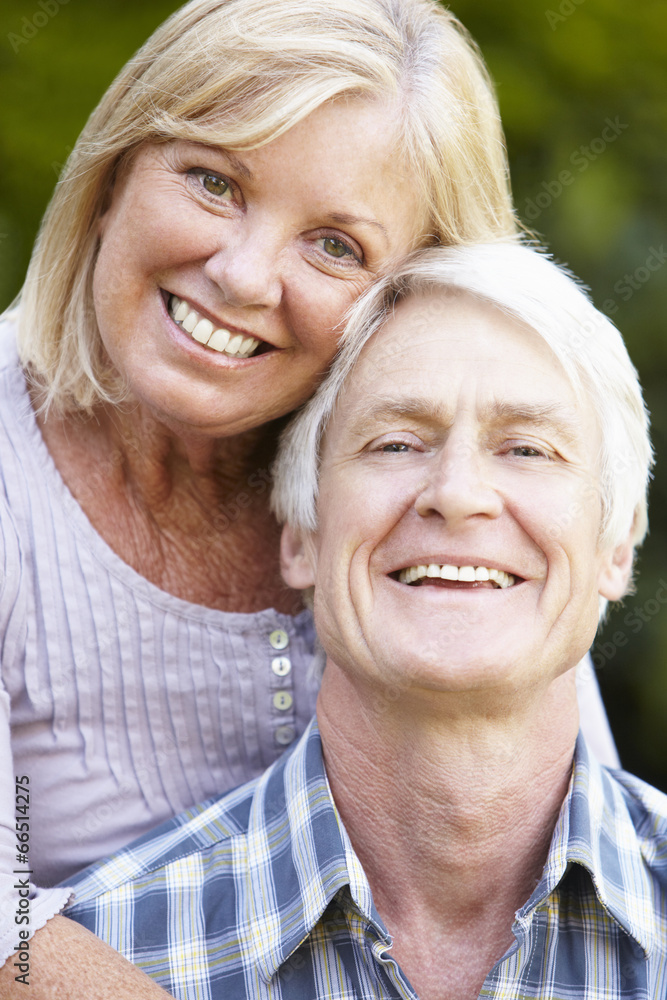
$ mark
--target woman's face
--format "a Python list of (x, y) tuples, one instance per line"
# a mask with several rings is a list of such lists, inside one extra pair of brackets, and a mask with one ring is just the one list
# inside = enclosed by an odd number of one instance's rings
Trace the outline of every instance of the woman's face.
[(360, 100), (325, 104), (286, 133), (262, 148), (234, 153), (215, 147), (181, 141), (142, 147), (117, 183), (111, 205), (100, 223), (101, 244), (94, 279), (95, 308), (103, 343), (114, 365), (128, 381), (134, 398), (172, 428), (218, 438), (239, 433), (288, 413), (308, 398), (334, 353), (340, 321), (348, 307), (391, 259), (405, 252), (427, 224), (413, 183), (396, 152), (396, 120), (387, 106)]

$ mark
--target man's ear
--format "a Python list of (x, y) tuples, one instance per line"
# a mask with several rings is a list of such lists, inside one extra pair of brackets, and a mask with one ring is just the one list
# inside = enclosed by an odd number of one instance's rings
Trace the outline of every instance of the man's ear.
[(617, 601), (621, 599), (627, 594), (630, 587), (634, 557), (634, 546), (630, 534), (627, 539), (613, 549), (608, 551), (604, 558), (600, 569), (598, 581), (598, 589), (600, 596), (610, 601)]
[(303, 590), (313, 586), (315, 582), (313, 565), (314, 547), (310, 538), (304, 540), (303, 535), (295, 530), (287, 523), (283, 528), (281, 539), (281, 570), (283, 578), (289, 587), (296, 590)]

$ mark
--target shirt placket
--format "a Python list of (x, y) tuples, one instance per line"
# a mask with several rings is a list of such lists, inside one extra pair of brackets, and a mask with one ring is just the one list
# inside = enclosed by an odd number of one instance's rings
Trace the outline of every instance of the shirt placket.
[(269, 682), (270, 704), (269, 710), (274, 739), (279, 748), (285, 748), (292, 743), (296, 735), (292, 662), (290, 654), (290, 636), (284, 628), (276, 628), (269, 635), (270, 684)]

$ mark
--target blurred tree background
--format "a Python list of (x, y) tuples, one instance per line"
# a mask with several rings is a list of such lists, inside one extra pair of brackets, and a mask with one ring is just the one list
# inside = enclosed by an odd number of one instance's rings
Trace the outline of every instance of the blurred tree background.
[[(590, 286), (596, 303), (620, 326), (640, 373), (652, 418), (658, 464), (651, 492), (651, 535), (639, 559), (637, 592), (612, 614), (597, 640), (593, 657), (624, 766), (667, 791), (667, 329), (667, 232), (667, 5), (664, 0), (556, 0), (550, 4), (512, 0), (453, 0), (451, 7), (478, 40), (497, 87), (507, 137), (516, 205), (523, 220)], [(18, 293), (37, 229), (60, 169), (90, 111), (122, 64), (177, 3), (161, 0), (1, 0), (0, 27), (0, 309)]]

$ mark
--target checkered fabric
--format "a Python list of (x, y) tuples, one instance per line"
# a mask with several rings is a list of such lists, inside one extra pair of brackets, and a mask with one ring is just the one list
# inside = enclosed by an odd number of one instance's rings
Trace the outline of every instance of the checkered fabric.
[[(374, 906), (369, 885), (338, 816), (326, 779), (318, 729), (314, 721), (297, 745), (259, 779), (185, 813), (74, 879), (76, 900), (66, 914), (91, 929), (177, 997), (192, 1000), (333, 1000), (415, 998), (416, 994), (388, 952), (391, 940)], [(513, 930), (517, 941), (489, 973), (479, 997), (501, 1000), (665, 1000), (667, 993), (667, 797), (624, 772), (608, 772), (589, 755), (582, 737), (578, 738), (572, 782), (557, 823), (543, 875), (530, 900), (517, 912)]]

